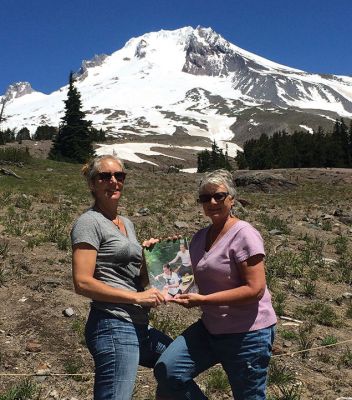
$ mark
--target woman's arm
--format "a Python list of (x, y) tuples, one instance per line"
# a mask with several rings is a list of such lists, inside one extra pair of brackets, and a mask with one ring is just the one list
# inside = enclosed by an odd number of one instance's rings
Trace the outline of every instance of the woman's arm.
[(139, 304), (139, 305), (152, 307), (161, 304), (164, 300), (163, 296), (157, 289), (153, 288), (143, 292), (135, 292), (110, 286), (94, 278), (94, 274), (96, 263), (97, 252), (94, 247), (86, 243), (81, 243), (73, 246), (72, 264), (73, 280), (76, 293), (97, 301), (116, 303)]
[(143, 252), (143, 257), (142, 262), (140, 274), (141, 282), (142, 287), (145, 288), (150, 284), (149, 279), (147, 267), (145, 258)]
[(175, 255), (177, 256), (172, 260), (167, 263), (169, 264), (173, 264), (177, 262), (177, 261), (180, 257), (179, 252)]
[(213, 293), (207, 295), (203, 295), (195, 293), (183, 294), (177, 296), (172, 300), (186, 307), (191, 307), (203, 305), (236, 305), (256, 303), (261, 299), (264, 294), (266, 286), (265, 269), (263, 259), (263, 255), (255, 255), (244, 261), (239, 264), (239, 270), (244, 284), (236, 288)]

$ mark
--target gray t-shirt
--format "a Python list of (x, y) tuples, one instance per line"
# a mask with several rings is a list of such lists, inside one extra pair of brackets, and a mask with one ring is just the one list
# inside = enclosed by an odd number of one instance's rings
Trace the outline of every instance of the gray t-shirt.
[[(125, 289), (137, 292), (143, 291), (140, 281), (140, 272), (142, 261), (142, 248), (136, 238), (134, 227), (131, 221), (125, 217), (121, 217), (124, 223), (127, 233), (127, 237), (123, 234), (113, 222), (105, 217), (99, 212), (89, 209), (78, 218), (74, 224), (71, 233), (72, 246), (79, 243), (87, 243), (94, 247), (97, 251), (97, 257), (94, 275), (95, 278), (113, 287)], [(110, 313), (117, 317), (126, 319), (135, 323), (144, 324), (148, 323), (148, 310), (139, 305), (135, 304), (113, 303), (97, 301), (93, 300), (91, 306)]]

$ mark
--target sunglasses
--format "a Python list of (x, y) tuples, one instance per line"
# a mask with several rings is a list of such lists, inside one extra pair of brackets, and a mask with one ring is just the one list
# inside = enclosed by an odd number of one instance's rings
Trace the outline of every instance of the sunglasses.
[(224, 201), (229, 194), (228, 192), (217, 192), (213, 194), (203, 194), (199, 195), (198, 202), (199, 203), (207, 203), (211, 201), (213, 198), (216, 202), (220, 202)]
[(113, 175), (117, 182), (124, 182), (127, 174), (125, 172), (121, 171), (118, 171), (113, 173), (109, 172), (103, 172), (97, 173), (98, 178), (103, 181), (111, 181)]

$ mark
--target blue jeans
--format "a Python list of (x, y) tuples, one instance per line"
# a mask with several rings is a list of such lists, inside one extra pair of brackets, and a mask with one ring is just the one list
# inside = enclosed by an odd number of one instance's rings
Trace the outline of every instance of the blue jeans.
[(172, 341), (172, 339), (160, 332), (146, 325), (134, 324), (128, 321), (117, 318), (105, 312), (92, 308), (87, 321), (86, 326), (85, 334), (87, 346), (94, 359), (95, 367), (94, 400), (127, 400), (131, 399), (138, 367), (138, 364), (147, 367), (152, 368), (161, 354)]
[(194, 381), (195, 377), (215, 364), (220, 363), (227, 374), (234, 398), (238, 400), (261, 400), (265, 399), (267, 372), (270, 359), (275, 330), (274, 326), (250, 332), (229, 334), (213, 335), (208, 332), (200, 319), (183, 332), (166, 350), (160, 357), (154, 369), (154, 373), (159, 385), (159, 393), (172, 399), (206, 400), (207, 398)]

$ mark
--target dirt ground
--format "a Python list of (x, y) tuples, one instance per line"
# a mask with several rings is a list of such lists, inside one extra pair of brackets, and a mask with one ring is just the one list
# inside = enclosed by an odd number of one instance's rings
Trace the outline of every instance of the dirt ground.
[[(283, 249), (299, 255), (305, 248), (307, 237), (316, 238), (324, 245), (323, 254), (326, 264), (315, 281), (316, 287), (312, 298), (304, 292), (305, 279), (277, 275), (273, 297), (282, 292), (286, 295), (284, 316), (303, 323), (279, 318), (273, 358), (281, 370), (290, 371), (294, 381), (285, 397), (279, 386), (270, 386), (271, 399), (306, 399), (327, 400), (352, 396), (352, 321), (351, 302), (347, 295), (352, 293), (351, 283), (335, 277), (338, 254), (335, 243), (342, 237), (347, 245), (346, 254), (351, 252), (352, 226), (339, 220), (341, 214), (348, 216), (352, 214), (351, 197), (352, 171), (339, 169), (275, 170), (290, 181), (297, 183), (297, 187), (288, 192), (266, 193), (247, 191), (240, 187), (240, 195), (248, 200), (250, 204), (240, 213), (262, 232), (271, 254), (279, 254)], [(41, 230), (42, 213), (62, 207), (70, 213), (66, 224), (66, 236), (72, 222), (89, 203), (88, 196), (85, 203), (75, 202), (65, 193), (60, 201), (48, 195), (44, 186), (38, 195), (28, 194), (25, 184), (20, 194), (17, 184), (15, 193), (4, 193), (1, 188), (1, 176), (0, 186), (0, 393), (5, 393), (28, 378), (36, 385), (38, 399), (92, 399), (93, 365), (83, 339), (84, 322), (89, 308), (89, 301), (73, 292), (70, 261), (71, 253), (69, 246), (53, 241), (40, 241), (37, 232)], [(199, 175), (154, 173), (148, 170), (141, 172), (132, 168), (129, 172), (133, 185), (126, 187), (126, 198), (121, 210), (135, 221), (140, 240), (154, 229), (160, 236), (166, 231), (176, 231), (175, 222), (181, 220), (187, 224), (181, 233), (189, 236), (207, 223), (194, 200)], [(199, 309), (186, 310), (171, 304), (161, 307), (153, 315), (151, 323), (175, 336), (200, 316)], [(297, 312), (299, 307), (305, 307), (314, 303), (328, 305), (334, 310), (340, 322), (331, 326), (317, 323), (309, 334), (309, 347), (318, 349), (292, 355), (304, 347), (301, 325), (307, 326), (309, 317)], [(154, 398), (155, 383), (151, 369), (139, 368), (133, 400), (146, 400)], [(199, 376), (198, 381), (207, 392), (210, 399), (232, 399), (229, 387), (214, 383), (211, 373)], [(279, 216), (289, 227), (289, 233), (273, 233), (262, 221), (262, 214)], [(29, 213), (30, 217), (26, 226), (31, 226), (27, 233), (11, 230), (9, 219), (11, 205), (18, 219), (21, 213)], [(19, 198), (24, 199), (24, 195), (32, 200), (29, 208), (16, 205)], [(141, 218), (136, 212), (140, 206), (149, 207), (150, 215)], [(33, 148), (35, 155), (44, 154), (45, 150)], [(42, 171), (43, 186), (47, 175), (52, 172)], [(68, 307), (74, 311), (72, 316), (64, 315)], [(327, 347), (321, 345), (330, 341), (333, 346)], [(37, 226), (32, 229), (33, 220)]]

